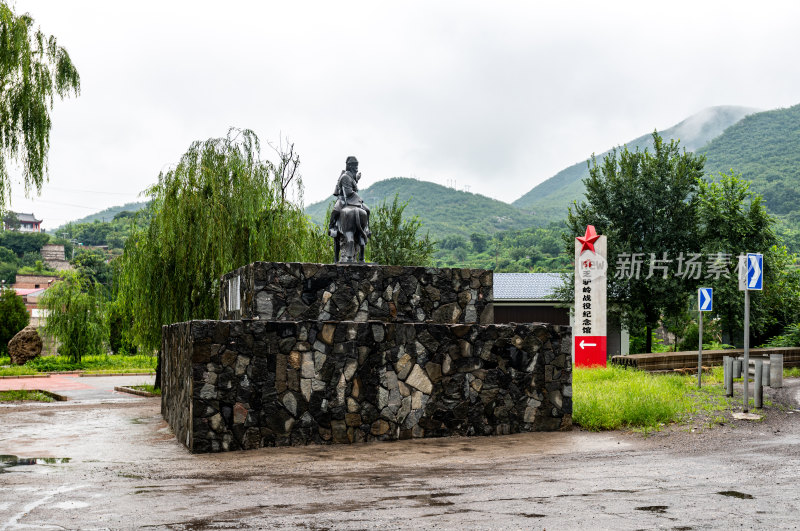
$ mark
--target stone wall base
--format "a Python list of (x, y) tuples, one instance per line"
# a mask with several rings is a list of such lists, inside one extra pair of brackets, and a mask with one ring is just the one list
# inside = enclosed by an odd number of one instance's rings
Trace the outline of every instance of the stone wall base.
[(163, 327), (163, 378), (162, 413), (180, 441), (194, 453), (258, 448), (263, 446), (340, 443), (454, 435), (490, 435), (542, 430), (557, 430), (570, 426), (572, 410), (570, 328), (543, 324), (496, 325), (415, 323), (236, 320), (232, 321), (192, 321)]

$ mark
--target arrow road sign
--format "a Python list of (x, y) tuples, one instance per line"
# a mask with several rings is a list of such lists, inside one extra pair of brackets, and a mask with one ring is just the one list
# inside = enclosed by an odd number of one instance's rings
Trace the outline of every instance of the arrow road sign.
[(574, 357), (576, 367), (594, 367), (599, 366), (606, 367), (607, 358), (607, 336), (586, 336), (574, 336)]
[(763, 255), (758, 253), (747, 253), (747, 290), (762, 290), (763, 282)]
[(713, 307), (713, 288), (699, 288), (698, 295), (698, 302), (700, 311), (712, 311)]

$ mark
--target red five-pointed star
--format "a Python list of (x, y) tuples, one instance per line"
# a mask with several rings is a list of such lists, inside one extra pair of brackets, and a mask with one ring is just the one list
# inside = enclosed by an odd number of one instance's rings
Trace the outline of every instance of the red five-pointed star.
[(575, 238), (582, 244), (581, 250), (579, 254), (584, 252), (587, 249), (595, 253), (594, 242), (600, 237), (596, 232), (594, 225), (587, 225), (585, 236)]

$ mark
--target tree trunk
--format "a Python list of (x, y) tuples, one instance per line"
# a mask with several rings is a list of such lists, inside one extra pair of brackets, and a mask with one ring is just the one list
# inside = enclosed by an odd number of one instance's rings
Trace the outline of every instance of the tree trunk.
[(161, 389), (161, 380), (162, 354), (160, 349), (157, 354), (157, 362), (155, 378), (154, 389)]
[(646, 327), (645, 350), (646, 354), (652, 352), (652, 328), (650, 324), (647, 324)]

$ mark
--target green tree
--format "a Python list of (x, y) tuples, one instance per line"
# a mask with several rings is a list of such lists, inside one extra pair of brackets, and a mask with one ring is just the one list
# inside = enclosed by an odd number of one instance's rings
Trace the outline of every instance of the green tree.
[(0, 263), (4, 263), (17, 264), (17, 256), (12, 250), (2, 246), (0, 246)]
[(133, 325), (134, 321), (133, 317), (130, 313), (130, 306), (125, 304), (124, 300), (118, 298), (107, 305), (106, 310), (109, 334), (109, 347), (114, 354), (134, 354), (138, 351), (134, 341), (133, 332)]
[(9, 162), (20, 163), (26, 194), (34, 187), (39, 193), (47, 170), (47, 160), (51, 122), (50, 112), (53, 106), (55, 96), (63, 98), (72, 93), (79, 94), (80, 78), (66, 50), (58, 45), (55, 37), (45, 35), (39, 29), (33, 30), (33, 20), (29, 14), (16, 15), (4, 1), (0, 6), (0, 118), (0, 211), (10, 198), (10, 183)]
[(0, 263), (0, 281), (5, 281), (5, 285), (9, 286), (15, 282), (16, 276), (18, 270), (17, 265), (13, 263)]
[(476, 233), (472, 233), (470, 236), (470, 242), (471, 240), (473, 250), (477, 253), (481, 253), (486, 250), (489, 239), (488, 235)]
[(9, 211), (4, 217), (2, 221), (7, 229), (15, 230), (19, 230), (21, 223), (16, 213)]
[(260, 158), (260, 141), (252, 131), (232, 129), (226, 137), (194, 142), (173, 169), (161, 174), (158, 183), (146, 191), (151, 200), (149, 225), (143, 229), (135, 229), (127, 241), (121, 261), (119, 292), (135, 317), (134, 332), (138, 344), (154, 350), (160, 346), (161, 325), (193, 319), (215, 318), (218, 310), (219, 279), (225, 273), (254, 261), (332, 261), (332, 247), (329, 239), (303, 215), (301, 208), (281, 198), (280, 179), (273, 164)]
[(421, 223), (417, 217), (403, 220), (403, 212), (408, 203), (400, 203), (397, 194), (390, 205), (384, 202), (372, 211), (370, 222), (372, 234), (366, 250), (366, 260), (380, 264), (387, 265), (422, 266), (428, 265), (435, 248), (435, 244), (427, 233), (423, 236), (419, 235)]
[(727, 174), (720, 173), (715, 180), (700, 182), (699, 207), (699, 217), (704, 255), (728, 257), (731, 263), (730, 274), (703, 281), (714, 289), (714, 302), (715, 314), (720, 317), (724, 342), (741, 343), (743, 326), (743, 294), (738, 288), (737, 264), (739, 255), (749, 252), (764, 253), (764, 292), (751, 292), (751, 331), (762, 338), (777, 333), (797, 319), (800, 311), (800, 282), (797, 271), (790, 266), (795, 259), (787, 253), (775, 231), (775, 221), (767, 212), (761, 195), (751, 191), (750, 184), (732, 171)]
[(7, 353), (8, 342), (21, 330), (29, 324), (29, 316), (23, 299), (12, 289), (3, 289), (0, 293), (0, 354)]
[(101, 286), (76, 271), (63, 272), (63, 279), (49, 288), (40, 299), (40, 303), (48, 313), (45, 328), (46, 332), (60, 342), (59, 353), (69, 356), (72, 361), (79, 363), (83, 355), (92, 355), (105, 353), (104, 346), (108, 336), (104, 308), (105, 300)]
[(0, 245), (10, 249), (16, 253), (20, 258), (24, 253), (31, 252), (39, 253), (41, 247), (50, 241), (50, 236), (45, 233), (25, 233), (13, 231), (0, 232)]
[[(664, 143), (656, 131), (653, 135), (653, 151), (613, 150), (600, 167), (593, 155), (589, 166), (590, 176), (584, 180), (586, 200), (569, 208), (567, 223), (569, 230), (565, 237), (568, 252), (573, 253), (574, 237), (583, 235), (587, 225), (593, 224), (599, 233), (608, 235), (608, 254), (609, 272), (608, 299), (614, 302), (608, 313), (617, 313), (630, 330), (639, 329), (643, 324), (646, 329), (645, 350), (652, 350), (652, 331), (663, 315), (678, 315), (685, 310), (686, 300), (696, 285), (671, 276), (666, 279), (658, 268), (650, 276), (650, 267), (661, 265), (653, 260), (663, 259), (664, 253), (673, 258), (680, 254), (699, 250), (697, 227), (697, 201), (698, 183), (703, 173), (704, 158), (680, 150), (677, 142)], [(613, 270), (617, 264), (633, 264), (641, 259), (641, 271), (638, 275), (632, 266), (626, 274), (616, 275)]]
[(107, 289), (111, 289), (112, 277), (112, 269), (106, 260), (106, 256), (103, 252), (93, 249), (81, 249), (70, 262), (75, 268), (92, 281), (101, 284)]

